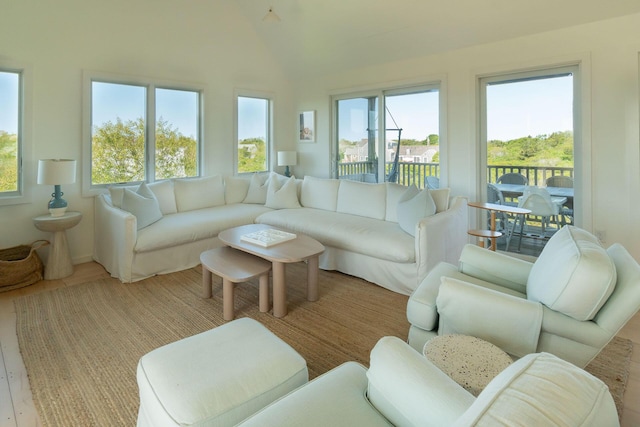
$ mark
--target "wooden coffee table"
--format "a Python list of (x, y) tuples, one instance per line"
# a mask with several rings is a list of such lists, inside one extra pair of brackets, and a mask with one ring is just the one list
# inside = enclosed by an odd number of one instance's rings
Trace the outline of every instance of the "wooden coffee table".
[(251, 224), (233, 228), (220, 232), (218, 236), (221, 241), (231, 247), (265, 259), (272, 263), (273, 289), (273, 313), (275, 317), (284, 317), (287, 313), (285, 270), (285, 264), (298, 262), (307, 261), (307, 299), (315, 302), (318, 298), (318, 282), (319, 256), (325, 249), (321, 243), (310, 237), (296, 232), (297, 238), (268, 247), (264, 247), (240, 240), (243, 235), (266, 229), (275, 229), (286, 231), (279, 228), (264, 224)]

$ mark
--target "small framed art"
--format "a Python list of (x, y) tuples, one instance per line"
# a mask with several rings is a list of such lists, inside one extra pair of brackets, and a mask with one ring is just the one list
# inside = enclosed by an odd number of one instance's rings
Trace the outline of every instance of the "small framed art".
[(315, 142), (315, 111), (307, 111), (299, 113), (299, 123), (298, 127), (299, 135), (299, 142)]

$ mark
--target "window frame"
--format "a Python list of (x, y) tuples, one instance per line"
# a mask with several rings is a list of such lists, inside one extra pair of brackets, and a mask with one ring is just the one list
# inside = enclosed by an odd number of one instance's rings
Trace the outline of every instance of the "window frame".
[(0, 206), (5, 206), (32, 203), (32, 187), (36, 184), (35, 173), (37, 169), (35, 165), (37, 161), (32, 158), (33, 147), (32, 130), (33, 104), (32, 99), (33, 77), (33, 71), (31, 67), (27, 65), (5, 61), (0, 61), (0, 71), (11, 73), (15, 73), (19, 75), (18, 101), (18, 119), (17, 158), (18, 156), (17, 190), (9, 192), (0, 192)]
[(439, 134), (440, 156), (439, 164), (441, 183), (446, 184), (446, 173), (448, 169), (446, 165), (447, 140), (446, 77), (441, 76), (427, 81), (409, 81), (401, 82), (395, 85), (383, 85), (352, 92), (337, 92), (330, 95), (331, 123), (330, 176), (338, 179), (338, 170), (339, 156), (338, 147), (339, 139), (338, 130), (338, 101), (356, 98), (377, 98), (378, 102), (377, 121), (384, 126), (378, 126), (377, 134), (378, 166), (378, 176), (385, 177), (385, 165), (386, 159), (384, 158), (386, 138), (386, 96), (408, 95), (414, 93), (438, 91)]
[(197, 92), (198, 96), (197, 153), (197, 172), (195, 176), (186, 178), (196, 178), (201, 177), (204, 169), (204, 108), (206, 85), (198, 84), (116, 74), (91, 71), (83, 71), (83, 82), (82, 155), (83, 164), (82, 173), (82, 195), (88, 197), (103, 193), (111, 185), (134, 185), (143, 181), (102, 184), (93, 184), (91, 180), (92, 166), (92, 100), (92, 84), (96, 82), (144, 87), (146, 92), (145, 104), (145, 182), (155, 182), (155, 143), (156, 113), (156, 89)]
[(476, 174), (476, 181), (479, 185), (476, 189), (482, 200), (486, 200), (487, 194), (487, 113), (487, 85), (494, 84), (498, 82), (503, 83), (550, 78), (563, 75), (572, 74), (573, 82), (573, 138), (574, 160), (574, 202), (578, 207), (575, 212), (574, 223), (582, 226), (589, 221), (588, 215), (583, 208), (586, 204), (587, 193), (584, 189), (590, 186), (589, 176), (582, 171), (589, 170), (590, 160), (590, 154), (588, 144), (585, 139), (583, 130), (585, 125), (583, 109), (583, 99), (588, 96), (585, 85), (586, 78), (582, 59), (560, 64), (534, 67), (525, 69), (497, 72), (478, 75), (476, 83), (478, 94), (478, 170)]
[[(246, 176), (253, 173), (269, 173), (274, 169), (271, 160), (276, 157), (273, 155), (274, 127), (275, 105), (275, 94), (272, 92), (255, 90), (241, 89), (235, 89), (233, 97), (233, 121), (234, 125), (233, 130), (233, 147), (232, 151), (233, 155), (233, 175)], [(239, 122), (238, 109), (238, 97), (252, 98), (266, 100), (268, 110), (266, 143), (266, 170), (258, 172), (238, 172), (238, 149), (239, 137), (238, 126)]]

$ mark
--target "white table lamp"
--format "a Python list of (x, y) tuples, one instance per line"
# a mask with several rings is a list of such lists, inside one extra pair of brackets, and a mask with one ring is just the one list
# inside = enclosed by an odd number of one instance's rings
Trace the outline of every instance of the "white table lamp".
[(61, 185), (75, 183), (76, 177), (76, 160), (66, 159), (39, 159), (37, 184), (54, 185), (54, 192), (51, 199), (48, 204), (48, 208), (51, 216), (56, 217), (63, 216), (67, 209), (67, 202), (62, 197)]
[(285, 176), (290, 177), (291, 175), (289, 166), (297, 165), (297, 151), (280, 151), (277, 153), (278, 157), (278, 166), (285, 166)]

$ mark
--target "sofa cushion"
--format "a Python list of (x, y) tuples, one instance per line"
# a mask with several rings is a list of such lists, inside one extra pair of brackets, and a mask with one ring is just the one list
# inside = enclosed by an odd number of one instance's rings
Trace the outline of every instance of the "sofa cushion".
[(225, 195), (223, 181), (220, 175), (199, 178), (183, 178), (174, 180), (174, 189), (178, 211), (182, 212), (223, 205), (225, 204)]
[(298, 200), (297, 185), (295, 177), (293, 176), (287, 179), (282, 183), (274, 173), (269, 180), (265, 206), (274, 209), (300, 208), (301, 206)]
[(216, 237), (220, 231), (233, 227), (254, 223), (256, 216), (272, 210), (261, 205), (249, 204), (231, 204), (209, 208), (201, 209), (164, 216), (161, 220), (139, 231), (134, 249), (135, 253), (146, 252), (171, 247), (177, 247), (182, 244), (190, 243), (200, 240)]
[(338, 192), (340, 181), (336, 179), (327, 179), (305, 176), (302, 185), (300, 199), (301, 205), (304, 207), (319, 209), (331, 211), (336, 211), (337, 206)]
[(527, 283), (527, 299), (538, 301), (550, 308), (580, 321), (591, 320), (613, 292), (616, 281), (616, 270), (613, 262), (596, 237), (584, 230), (571, 226), (565, 226), (550, 239), (532, 268)]
[(379, 259), (402, 263), (415, 263), (415, 238), (402, 231), (396, 223), (379, 220), (341, 213), (309, 208), (299, 209), (287, 209), (268, 212), (257, 217), (255, 222), (285, 228), (295, 233), (300, 232), (320, 241), (323, 245), (373, 257)]
[(434, 215), (436, 211), (436, 207), (434, 202), (428, 189), (418, 190), (416, 186), (412, 185), (406, 190), (405, 194), (401, 197), (397, 207), (397, 213), (398, 223), (403, 230), (413, 236), (415, 236), (416, 224), (423, 218)]
[(137, 220), (137, 229), (139, 230), (148, 226), (160, 220), (163, 216), (157, 199), (153, 192), (152, 192), (143, 181), (135, 192), (128, 188), (124, 189), (122, 204), (121, 208), (133, 214)]
[(574, 365), (548, 353), (534, 353), (520, 359), (508, 367), (492, 380), (469, 409), (456, 422), (453, 426), (531, 426), (535, 425), (556, 426), (605, 426), (618, 425), (617, 414), (615, 405), (606, 385), (600, 380)]
[(154, 193), (158, 201), (162, 215), (177, 213), (177, 208), (174, 191), (174, 185), (172, 180), (161, 180), (163, 181), (158, 181), (148, 184), (149, 189)]
[(247, 195), (250, 183), (250, 180), (245, 178), (230, 176), (224, 177), (225, 191), (225, 200), (226, 204), (242, 203), (246, 196)]
[(254, 204), (260, 204), (265, 205), (266, 200), (268, 185), (269, 174), (261, 173), (254, 173), (251, 178), (248, 190), (246, 196), (243, 201), (243, 203)]
[(349, 180), (341, 180), (339, 185), (336, 211), (339, 212), (382, 220), (385, 220), (386, 200), (386, 186), (381, 184), (360, 182)]

